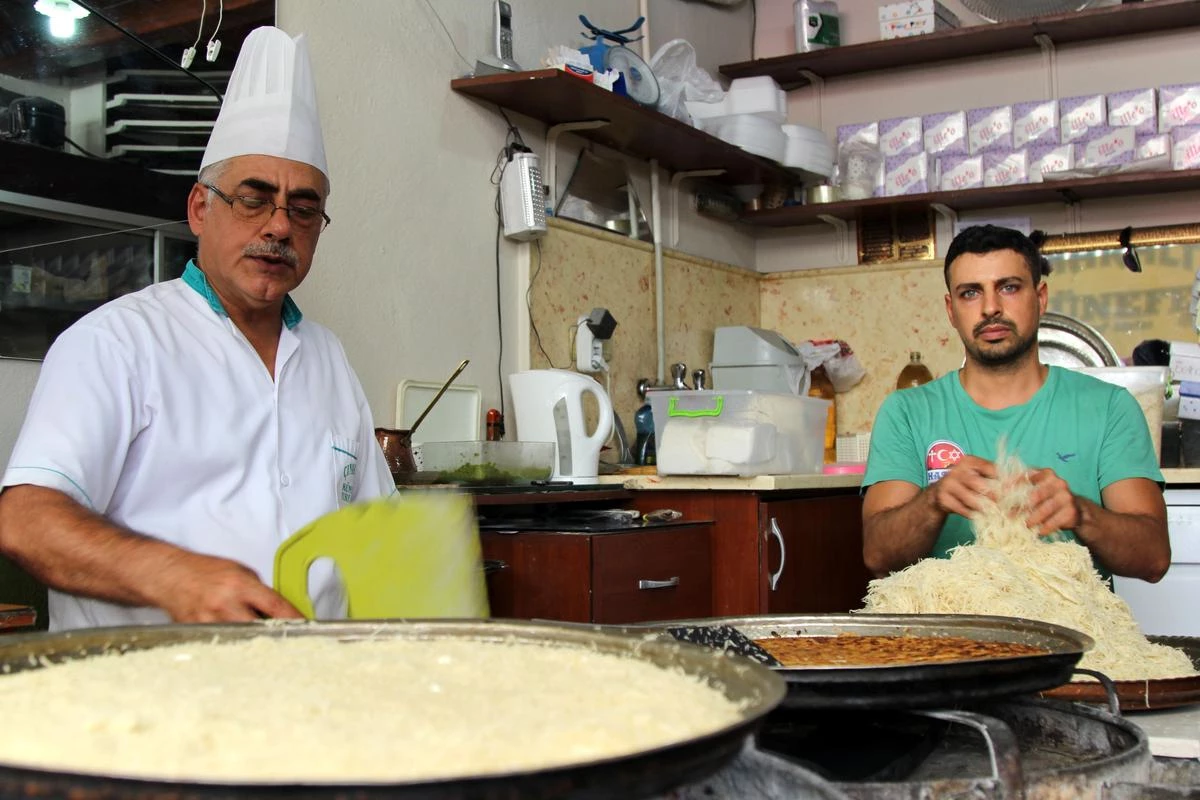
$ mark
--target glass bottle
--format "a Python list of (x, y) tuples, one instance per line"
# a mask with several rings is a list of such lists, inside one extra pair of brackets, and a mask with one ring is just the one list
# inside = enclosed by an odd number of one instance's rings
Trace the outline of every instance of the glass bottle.
[(910, 353), (910, 362), (900, 371), (896, 384), (896, 389), (903, 389), (915, 387), (932, 381), (933, 377), (929, 369), (922, 363), (920, 352), (914, 351)]
[(810, 387), (808, 392), (809, 396), (822, 398), (831, 401), (828, 409), (824, 440), (824, 463), (832, 463), (837, 460), (836, 451), (837, 426), (836, 421), (836, 393), (832, 383), (824, 367), (819, 365), (811, 373)]

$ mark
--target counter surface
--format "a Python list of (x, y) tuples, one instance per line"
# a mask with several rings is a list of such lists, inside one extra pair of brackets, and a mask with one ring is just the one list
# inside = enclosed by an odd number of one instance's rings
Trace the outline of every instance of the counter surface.
[[(827, 475), (821, 474), (788, 475), (746, 477), (712, 476), (609, 475), (600, 477), (598, 482), (620, 484), (630, 490), (713, 490), (736, 491), (774, 491), (853, 488), (861, 485), (862, 474)], [(1167, 486), (1200, 485), (1200, 468), (1162, 469)]]
[(1200, 759), (1200, 705), (1190, 705), (1163, 711), (1129, 714), (1127, 719), (1142, 728), (1149, 738), (1150, 748), (1153, 755), (1163, 757)]

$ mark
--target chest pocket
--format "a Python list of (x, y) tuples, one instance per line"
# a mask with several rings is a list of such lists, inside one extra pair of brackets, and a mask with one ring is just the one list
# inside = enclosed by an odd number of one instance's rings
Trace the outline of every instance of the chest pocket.
[(332, 458), (332, 474), (330, 478), (333, 484), (337, 506), (341, 507), (354, 501), (358, 488), (359, 450), (360, 444), (356, 438), (341, 436), (336, 433), (330, 433), (330, 454)]

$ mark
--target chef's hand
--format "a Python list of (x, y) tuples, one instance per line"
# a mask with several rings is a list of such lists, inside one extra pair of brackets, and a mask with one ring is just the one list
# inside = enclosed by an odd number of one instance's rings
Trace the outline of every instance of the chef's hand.
[(983, 498), (991, 494), (997, 473), (995, 465), (991, 462), (974, 456), (964, 455), (945, 475), (928, 489), (933, 506), (942, 514), (956, 513), (967, 518), (980, 509)]
[(254, 621), (263, 618), (302, 619), (303, 615), (279, 594), (261, 582), (254, 571), (235, 561), (193, 553), (184, 552), (159, 576), (162, 583), (160, 605), (175, 622), (189, 623)]
[(1049, 468), (1036, 470), (1032, 470), (1027, 474), (1034, 488), (1029, 501), (1030, 512), (1026, 519), (1027, 524), (1041, 536), (1047, 536), (1062, 530), (1074, 530), (1079, 526), (1082, 516), (1078, 500), (1071, 491), (1066, 481)]

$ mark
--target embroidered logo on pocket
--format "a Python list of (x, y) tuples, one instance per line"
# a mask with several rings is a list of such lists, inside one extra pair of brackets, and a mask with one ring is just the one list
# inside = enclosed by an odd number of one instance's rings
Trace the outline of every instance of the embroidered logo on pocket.
[(347, 504), (353, 502), (357, 488), (357, 459), (358, 443), (354, 438), (332, 435), (332, 453), (334, 457), (335, 476), (337, 497), (339, 504)]

